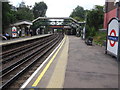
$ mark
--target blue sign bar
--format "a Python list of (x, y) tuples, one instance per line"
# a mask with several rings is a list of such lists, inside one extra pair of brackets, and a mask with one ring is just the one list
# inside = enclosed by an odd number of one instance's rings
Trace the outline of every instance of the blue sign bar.
[(108, 36), (108, 39), (116, 42), (118, 41), (118, 37), (114, 36)]

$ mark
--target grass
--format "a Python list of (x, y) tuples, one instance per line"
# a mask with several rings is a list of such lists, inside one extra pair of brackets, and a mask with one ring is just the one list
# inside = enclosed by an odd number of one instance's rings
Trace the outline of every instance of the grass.
[(102, 46), (103, 45), (103, 41), (107, 40), (106, 39), (106, 32), (96, 32), (96, 35), (93, 37), (94, 39), (95, 44)]

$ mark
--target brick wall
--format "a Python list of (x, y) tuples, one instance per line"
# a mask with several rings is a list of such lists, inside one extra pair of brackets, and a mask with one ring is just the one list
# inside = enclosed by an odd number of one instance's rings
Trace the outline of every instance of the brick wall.
[[(109, 21), (113, 18), (117, 16), (117, 9), (114, 3), (114, 0), (110, 2), (105, 2), (105, 8), (104, 21), (104, 29), (107, 29), (107, 25)], [(120, 6), (119, 8), (119, 14), (120, 12)], [(119, 15), (119, 20), (120, 18), (120, 13)]]

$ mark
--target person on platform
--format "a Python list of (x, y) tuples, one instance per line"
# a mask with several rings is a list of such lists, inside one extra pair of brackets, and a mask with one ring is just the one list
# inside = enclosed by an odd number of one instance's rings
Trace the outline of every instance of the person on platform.
[(10, 38), (10, 36), (7, 32), (4, 36), (9, 40)]
[(33, 32), (30, 28), (30, 34), (32, 37)]

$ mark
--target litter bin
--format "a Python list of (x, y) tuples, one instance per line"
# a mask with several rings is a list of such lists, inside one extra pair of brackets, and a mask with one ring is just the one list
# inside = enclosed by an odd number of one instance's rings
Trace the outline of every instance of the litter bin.
[(90, 37), (86, 39), (85, 42), (87, 45), (92, 45), (93, 41), (93, 37)]

